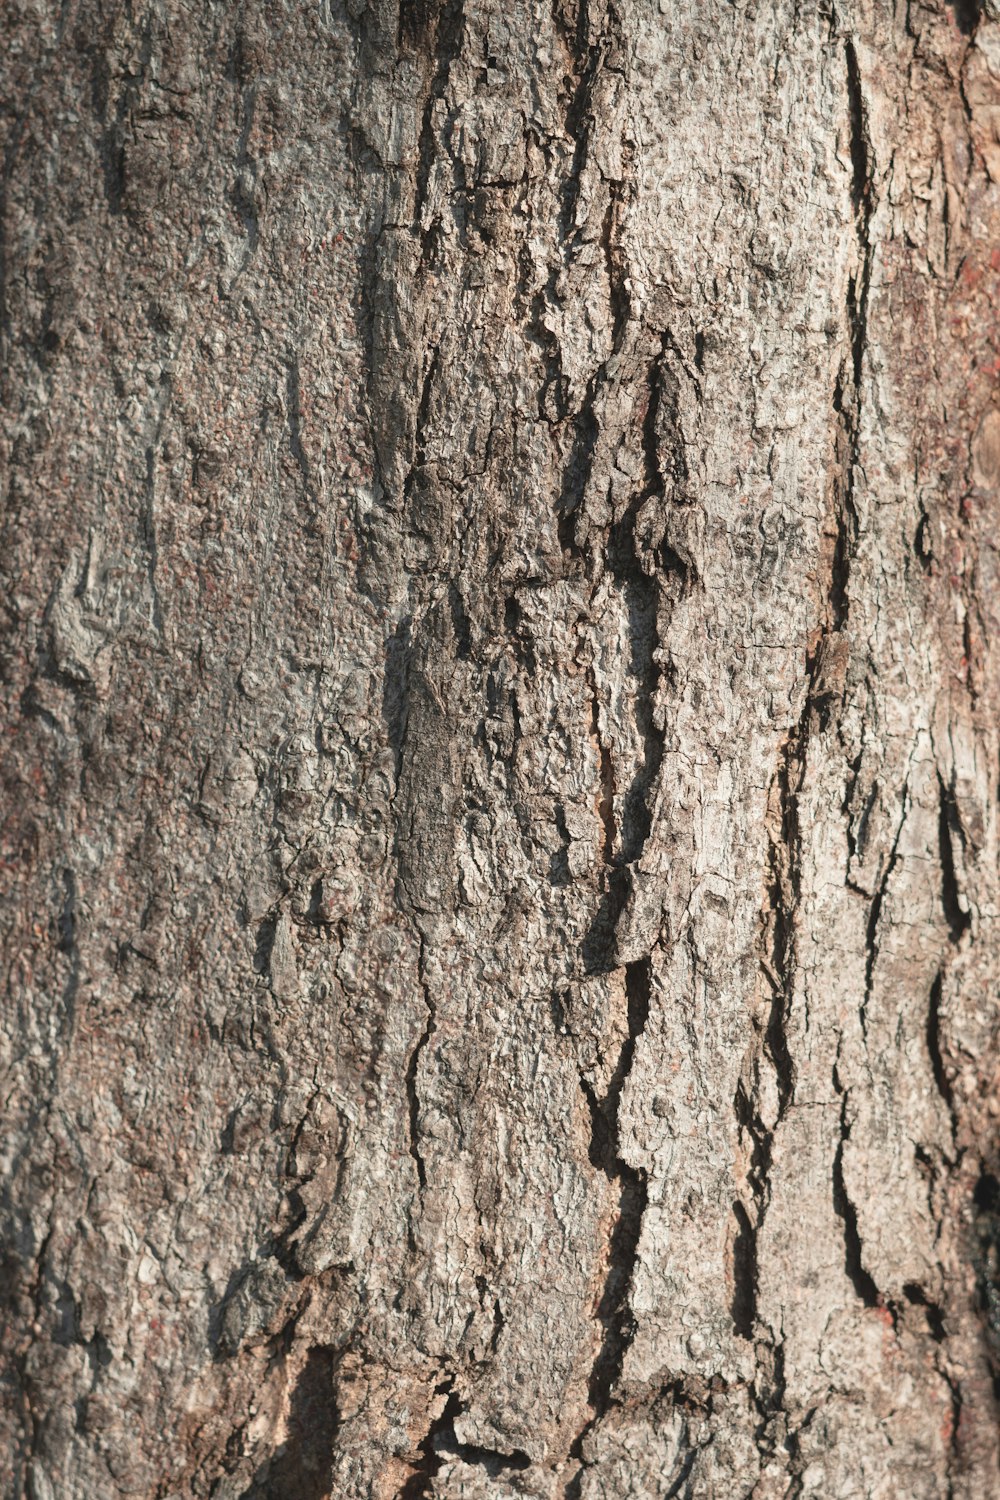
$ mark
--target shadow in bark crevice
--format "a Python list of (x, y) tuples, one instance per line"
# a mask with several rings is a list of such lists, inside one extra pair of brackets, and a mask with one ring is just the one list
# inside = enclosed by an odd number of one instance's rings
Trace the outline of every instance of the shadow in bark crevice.
[(285, 1441), (260, 1467), (239, 1500), (333, 1500), (333, 1457), (339, 1419), (334, 1397), (336, 1354), (331, 1347), (319, 1345), (310, 1348), (292, 1394)]

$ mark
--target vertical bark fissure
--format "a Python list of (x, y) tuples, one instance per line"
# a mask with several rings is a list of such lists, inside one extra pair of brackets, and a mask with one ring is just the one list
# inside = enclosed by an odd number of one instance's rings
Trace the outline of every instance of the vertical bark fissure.
[(795, 1070), (788, 1043), (787, 1029), (796, 971), (796, 916), (800, 895), (800, 836), (797, 799), (803, 776), (811, 702), (807, 700), (802, 719), (782, 746), (773, 785), (778, 800), (778, 839), (769, 833), (768, 861), (770, 882), (768, 894), (770, 923), (765, 922), (765, 935), (770, 927), (770, 951), (765, 953), (762, 967), (775, 988), (765, 1034), (768, 1052), (775, 1071), (778, 1093), (778, 1111), (776, 1125), (781, 1122), (794, 1098)]
[(592, 20), (589, 0), (579, 0), (576, 37), (566, 37), (567, 50), (575, 60), (576, 85), (565, 113), (565, 130), (573, 145), (573, 155), (560, 193), (559, 233), (564, 253), (573, 247), (575, 214), (595, 116), (590, 113), (595, 86), (603, 68), (607, 67), (609, 54), (617, 52), (621, 45), (621, 24), (614, 0), (605, 0), (605, 28), (591, 41)]
[[(426, 949), (424, 935), (420, 933), (418, 960), (418, 975), (426, 1011), (426, 1025), (410, 1055), (405, 1072), (405, 1081), (408, 1109), (409, 1151), (416, 1168), (419, 1188), (422, 1196), (427, 1184), (426, 1167), (419, 1145), (420, 1102), (418, 1088), (418, 1070), (421, 1058), (436, 1029), (437, 1019), (437, 1009), (431, 987), (426, 975)], [(410, 1223), (411, 1242), (413, 1234), (412, 1217)]]
[(944, 970), (939, 970), (929, 990), (925, 1036), (932, 1072), (937, 1089), (948, 1110), (953, 1150), (957, 1142), (958, 1120), (953, 1088), (946, 1068), (942, 1050), (941, 1027), (941, 1011)]
[[(14, 4), (0, 250), (10, 508), (4, 526), (11, 726), (4, 740), (3, 869), (13, 1006), (4, 1236), (12, 1266), (7, 1478), (26, 1493), (389, 1494), (420, 1500), (466, 1490), (664, 1493), (975, 1489), (995, 1467), (987, 1368), (960, 1274), (972, 1255), (990, 1361), (1000, 1370), (1000, 1199), (992, 1131), (996, 779), (990, 601), (996, 460), (990, 103), (997, 19), (980, 3), (787, 9), (763, 25), (745, 6), (560, 0), (534, 8), (446, 0), (292, 1), (274, 27), (250, 8), (144, 0), (119, 14), (63, 0), (49, 19)], [(935, 726), (941, 781), (904, 739)]]
[(739, 1336), (748, 1340), (753, 1337), (757, 1311), (757, 1284), (758, 1268), (757, 1233), (766, 1210), (765, 1197), (766, 1171), (762, 1159), (758, 1167), (758, 1158), (762, 1156), (755, 1139), (754, 1163), (749, 1174), (756, 1218), (756, 1223), (741, 1200), (736, 1199), (732, 1205), (737, 1228), (733, 1243), (733, 1268), (734, 1286), (731, 1310), (734, 1327)]
[(851, 1130), (847, 1118), (849, 1091), (842, 1088), (835, 1073), (834, 1083), (841, 1095), (840, 1121), (840, 1136), (833, 1162), (832, 1181), (834, 1210), (843, 1223), (845, 1271), (857, 1295), (866, 1307), (872, 1308), (882, 1305), (882, 1299), (875, 1281), (864, 1266), (862, 1255), (862, 1246), (856, 1208), (847, 1191), (844, 1176), (843, 1159), (845, 1146), (850, 1137)]
[[(421, 224), (428, 199), (431, 177), (438, 149), (438, 141), (434, 121), (435, 105), (445, 98), (453, 65), (460, 55), (464, 28), (464, 0), (443, 0), (435, 21), (433, 43), (428, 50), (435, 60), (434, 72), (424, 105), (418, 143), (418, 156), (414, 189), (413, 232), (420, 240), (422, 261), (426, 263), (432, 255), (434, 226)], [(400, 20), (408, 7), (402, 5), (400, 9)]]
[(70, 1036), (74, 1026), (77, 998), (81, 981), (81, 958), (77, 937), (77, 909), (79, 897), (77, 879), (74, 870), (68, 866), (62, 870), (64, 897), (58, 925), (59, 935), (58, 946), (68, 960), (67, 978), (63, 988), (63, 1016), (61, 1022), (61, 1030), (64, 1037)]
[[(737, 1116), (754, 1144), (749, 1179), (755, 1212), (753, 1223), (747, 1214), (737, 1237), (737, 1303), (733, 1306), (747, 1328), (752, 1310), (756, 1245), (769, 1202), (771, 1154), (774, 1132), (794, 1099), (795, 1067), (788, 1048), (786, 1027), (797, 966), (796, 923), (801, 897), (801, 835), (798, 802), (813, 734), (830, 728), (832, 701), (840, 689), (834, 658), (841, 653), (850, 611), (850, 570), (859, 535), (854, 475), (858, 464), (871, 265), (872, 170), (867, 117), (856, 47), (849, 38), (845, 45), (851, 167), (851, 206), (857, 246), (857, 267), (848, 282), (846, 314), (850, 354), (849, 373), (842, 365), (835, 382), (833, 405), (838, 418), (840, 475), (834, 500), (835, 538), (819, 640), (806, 659), (807, 688), (801, 717), (782, 748), (772, 791), (777, 793), (779, 839), (769, 838), (769, 892), (761, 929), (760, 963), (774, 991), (764, 1042), (775, 1070), (778, 1093), (777, 1123), (772, 1131), (763, 1127), (751, 1098), (737, 1090)], [(841, 1137), (833, 1163), (834, 1207), (844, 1223), (846, 1268), (853, 1285), (866, 1305), (876, 1305), (879, 1292), (862, 1264), (857, 1218), (843, 1183), (843, 1150), (848, 1134), (845, 1093), (841, 1109)], [(866, 952), (866, 991), (860, 1006), (860, 1021), (865, 1032), (877, 947), (877, 927), (886, 885), (893, 870), (905, 815), (907, 791), (904, 786), (904, 808), (883, 880), (869, 912)]]
[(869, 1009), (874, 987), (875, 971), (879, 950), (879, 926), (884, 901), (899, 858), (899, 847), (908, 812), (909, 780), (908, 774), (902, 789), (900, 818), (878, 887), (870, 903), (865, 933), (865, 989), (859, 1005), (859, 1019), (864, 1039), (868, 1037)]
[[(612, 800), (605, 825), (621, 831), (617, 851), (606, 832), (604, 847), (613, 857), (605, 898), (591, 935), (604, 950), (600, 967), (613, 964), (616, 927), (629, 891), (628, 869), (640, 859), (651, 831), (651, 798), (662, 763), (666, 732), (657, 721), (657, 700), (661, 677), (655, 654), (659, 644), (658, 616), (662, 585), (635, 532), (640, 506), (666, 491), (657, 449), (657, 421), (668, 336), (662, 335), (660, 351), (648, 366), (648, 391), (641, 434), (644, 474), (639, 490), (606, 534), (603, 561), (621, 594), (626, 612), (630, 652), (629, 669), (634, 683), (633, 712), (642, 759), (629, 785), (622, 790), (617, 825)], [(620, 1186), (617, 1215), (608, 1246), (608, 1267), (596, 1314), (604, 1331), (588, 1380), (588, 1401), (594, 1413), (569, 1450), (580, 1463), (565, 1490), (568, 1500), (580, 1495), (586, 1463), (583, 1444), (610, 1408), (636, 1328), (629, 1302), (648, 1194), (645, 1170), (631, 1165), (622, 1153), (620, 1108), (623, 1089), (631, 1071), (636, 1048), (648, 1022), (652, 988), (652, 958), (650, 953), (625, 965), (627, 1032), (606, 1096), (599, 1102), (585, 1078), (581, 1078), (592, 1118), (591, 1161)], [(622, 239), (629, 170), (635, 171), (632, 154), (626, 150), (622, 182), (611, 186), (601, 236), (609, 287), (612, 358), (621, 348), (632, 320), (628, 259)], [(589, 383), (573, 455), (577, 467), (583, 458), (582, 495), (590, 474), (599, 435), (594, 407), (609, 364), (603, 363)], [(563, 501), (561, 531), (564, 544), (576, 542), (570, 520), (580, 501), (575, 494), (570, 505)], [(602, 787), (615, 797), (602, 761)], [(668, 549), (659, 561), (666, 569), (675, 561)], [(576, 170), (583, 164), (578, 148)]]
[(620, 237), (626, 210), (627, 174), (632, 166), (634, 152), (627, 143), (623, 143), (623, 178), (609, 184), (609, 200), (602, 227), (601, 240), (608, 275), (610, 308), (612, 316), (611, 337), (612, 357), (620, 351), (625, 333), (632, 317), (632, 303), (628, 285), (628, 267)]
[(835, 385), (833, 404), (843, 432), (843, 452), (836, 510), (837, 533), (830, 587), (831, 618), (829, 628), (838, 631), (845, 629), (850, 610), (849, 581), (851, 555), (858, 542), (859, 522), (855, 494), (855, 475), (859, 460), (864, 357), (867, 343), (868, 310), (873, 254), (870, 229), (873, 212), (873, 172), (867, 111), (857, 53), (853, 40), (847, 38), (845, 45), (849, 140), (852, 175), (850, 194), (856, 242), (856, 265), (848, 279), (846, 313), (851, 361), (849, 374), (841, 367)]
[[(660, 674), (655, 655), (659, 642), (657, 627), (658, 584), (643, 571), (634, 542), (628, 561), (612, 565), (623, 592), (627, 612), (631, 652), (630, 668), (634, 682), (634, 719), (641, 746), (642, 761), (623, 796), (620, 816), (621, 840), (618, 863), (623, 869), (640, 859), (651, 831), (650, 797), (662, 764), (664, 733), (656, 724), (656, 703)], [(619, 544), (619, 537), (614, 537), (613, 545)]]
[(591, 736), (598, 762), (598, 786), (597, 809), (601, 830), (601, 861), (606, 866), (613, 866), (616, 858), (614, 805), (615, 791), (614, 765), (611, 750), (602, 735), (600, 723), (600, 704), (595, 677), (592, 669), (589, 674), (591, 695)]
[[(620, 1185), (617, 1213), (608, 1244), (608, 1267), (595, 1315), (604, 1329), (600, 1345), (589, 1375), (588, 1400), (594, 1414), (572, 1444), (569, 1456), (582, 1461), (584, 1441), (608, 1410), (635, 1330), (629, 1307), (629, 1298), (648, 1193), (645, 1170), (631, 1166), (621, 1153), (620, 1128), (620, 1105), (622, 1092), (631, 1071), (636, 1046), (646, 1027), (651, 1001), (652, 961), (648, 957), (625, 966), (628, 1030), (604, 1099), (598, 1099), (588, 1080), (581, 1074), (581, 1085), (589, 1106), (592, 1128), (590, 1158), (610, 1182)], [(567, 1500), (578, 1498), (585, 1461), (581, 1463), (565, 1490)]]
[[(863, 395), (863, 367), (868, 335), (868, 313), (873, 253), (870, 231), (874, 209), (873, 192), (873, 165), (871, 153), (871, 136), (857, 51), (853, 41), (849, 38), (845, 44), (852, 172), (851, 196), (855, 219), (858, 251), (857, 275), (848, 282), (848, 308), (854, 383), (855, 421), (853, 437), (857, 437), (857, 420)], [(851, 459), (857, 462), (856, 448)]]
[(939, 855), (941, 871), (941, 901), (951, 944), (957, 946), (971, 926), (971, 914), (963, 898), (956, 868), (952, 838), (962, 839), (961, 824), (957, 814), (954, 794), (938, 774), (939, 800)]
[(738, 1126), (746, 1130), (753, 1145), (747, 1178), (751, 1199), (749, 1207), (738, 1199), (734, 1207), (739, 1231), (734, 1244), (734, 1280), (733, 1319), (738, 1332), (744, 1337), (753, 1337), (757, 1308), (758, 1246), (771, 1198), (772, 1156), (776, 1132), (794, 1099), (795, 1071), (787, 1034), (796, 967), (796, 917), (800, 887), (800, 839), (797, 797), (802, 778), (811, 704), (807, 700), (802, 719), (783, 744), (768, 801), (777, 803), (777, 826), (768, 830), (767, 874), (768, 887), (757, 940), (758, 964), (773, 992), (759, 1047), (771, 1061), (777, 1089), (777, 1113), (773, 1125), (764, 1124), (755, 1092), (739, 1084), (733, 1102)]
[[(569, 265), (579, 240), (574, 220), (592, 133), (599, 123), (592, 109), (594, 90), (603, 69), (611, 67), (608, 54), (617, 55), (622, 49), (621, 21), (612, 0), (606, 6), (605, 29), (590, 43), (591, 16), (588, 0), (580, 0), (577, 16), (577, 34), (571, 45), (577, 60), (577, 84), (565, 113), (565, 132), (573, 144), (573, 154), (561, 186), (558, 230), (562, 265)], [(586, 563), (586, 552), (577, 542), (575, 516), (588, 487), (599, 436), (596, 399), (607, 376), (608, 360), (604, 359), (590, 377), (579, 409), (572, 416), (573, 439), (558, 505), (560, 541), (564, 549)], [(600, 240), (608, 278), (608, 293), (612, 325), (612, 355), (619, 350), (631, 317), (631, 301), (627, 287), (627, 261), (620, 237), (627, 188), (623, 182), (608, 184), (608, 205), (602, 222)], [(547, 300), (556, 300), (556, 271), (552, 271), (544, 295)]]
[(976, 1280), (978, 1310), (982, 1321), (988, 1355), (993, 1374), (994, 1390), (1000, 1385), (1000, 1182), (994, 1172), (987, 1169), (986, 1163), (980, 1160), (980, 1174), (972, 1194), (972, 1262)]

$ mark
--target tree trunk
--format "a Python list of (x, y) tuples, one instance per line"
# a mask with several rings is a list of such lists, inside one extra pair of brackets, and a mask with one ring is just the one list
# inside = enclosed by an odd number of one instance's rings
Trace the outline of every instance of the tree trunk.
[(6, 0), (3, 14), (4, 912), (4, 1493), (20, 1500), (617, 1497), (990, 1497), (1000, 1492), (994, 1379), (1000, 1376), (1000, 826), (1000, 0), (740, 0), (210, 0)]

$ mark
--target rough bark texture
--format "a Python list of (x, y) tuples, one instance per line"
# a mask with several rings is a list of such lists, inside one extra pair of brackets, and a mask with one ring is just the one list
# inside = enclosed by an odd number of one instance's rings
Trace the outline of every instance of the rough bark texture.
[(33, 1500), (494, 1497), (992, 1497), (999, 1492), (995, 1379), (1000, 1370), (1000, 827), (1000, 5), (909, 0), (346, 0), (5, 0), (3, 11), (3, 637), (4, 1281), (2, 1494)]

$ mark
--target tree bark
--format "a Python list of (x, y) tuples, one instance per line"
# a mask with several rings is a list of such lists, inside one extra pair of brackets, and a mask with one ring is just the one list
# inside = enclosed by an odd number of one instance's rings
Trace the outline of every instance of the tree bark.
[(1000, 882), (998, 868), (1000, 597), (1000, 3), (746, 0), (244, 0), (7, 0), (3, 14), (3, 960), (4, 1492), (19, 1500), (616, 1497), (992, 1497), (1000, 1487), (994, 1381), (1000, 1377)]

